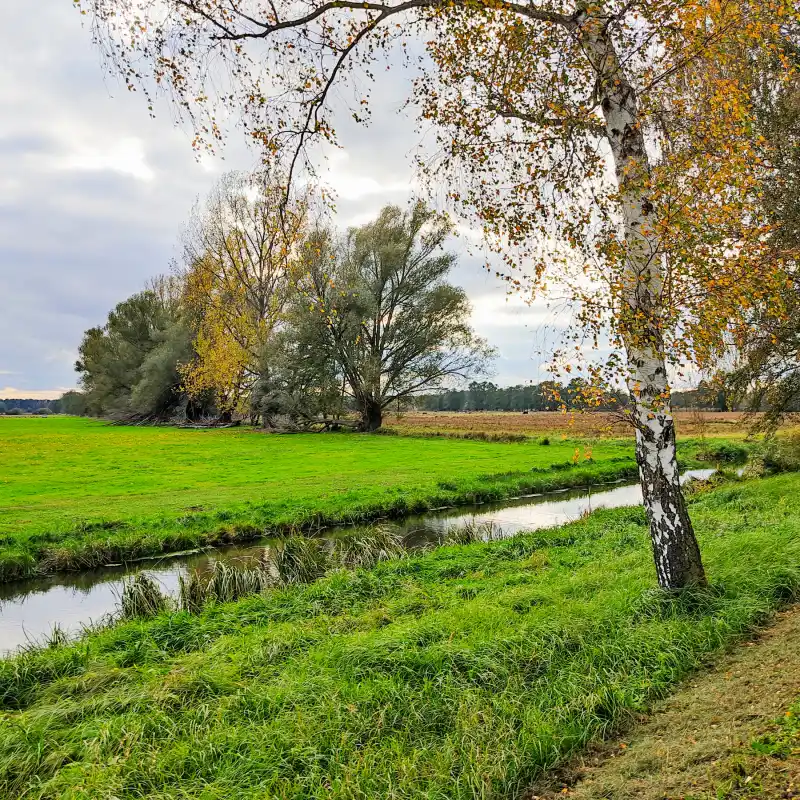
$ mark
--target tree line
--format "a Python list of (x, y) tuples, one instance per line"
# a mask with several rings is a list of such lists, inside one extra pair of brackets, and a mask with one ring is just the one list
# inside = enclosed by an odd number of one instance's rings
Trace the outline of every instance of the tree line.
[(379, 429), (385, 408), (451, 382), (485, 374), (495, 351), (469, 325), (470, 306), (464, 291), (446, 280), (457, 259), (443, 248), (452, 224), (419, 201), (406, 210), (387, 205), (372, 222), (343, 233), (311, 221), (311, 198), (306, 194), (284, 205), (279, 181), (270, 173), (234, 174), (226, 175), (203, 205), (195, 209), (183, 237), (183, 262), (169, 275), (153, 280), (148, 287), (114, 307), (104, 324), (85, 331), (76, 364), (82, 392), (69, 401), (83, 403), (82, 413), (130, 422), (199, 421), (228, 423), (243, 417), (273, 429), (318, 429), (354, 425), (366, 431)]
[[(488, 381), (473, 381), (464, 389), (445, 389), (434, 394), (425, 394), (416, 399), (413, 407), (418, 410), (451, 412), (472, 411), (558, 411), (564, 409), (583, 411), (611, 411), (628, 409), (631, 397), (623, 390), (606, 389), (597, 396), (584, 379), (574, 378), (566, 384), (553, 380), (502, 387)], [(738, 394), (729, 374), (718, 374), (714, 380), (701, 380), (696, 388), (673, 392), (670, 399), (673, 409), (695, 409), (707, 411), (753, 410), (778, 415), (800, 411), (800, 392), (786, 397), (786, 401), (780, 408), (771, 406), (768, 398), (751, 390)]]
[(8, 398), (6, 399), (0, 399), (0, 414), (11, 415), (27, 414), (34, 413), (42, 415), (46, 415), (52, 413), (61, 413), (62, 407), (61, 399), (49, 399), (45, 400), (32, 398)]
[(446, 389), (437, 393), (424, 395), (415, 402), (415, 408), (422, 410), (454, 412), (469, 411), (514, 411), (518, 412), (557, 411), (563, 408), (578, 410), (613, 410), (626, 407), (628, 400), (627, 393), (617, 390), (605, 390), (599, 403), (591, 402), (586, 381), (574, 378), (567, 385), (556, 381), (543, 381), (539, 383), (521, 384), (504, 387), (499, 386), (489, 381), (473, 381), (464, 389)]

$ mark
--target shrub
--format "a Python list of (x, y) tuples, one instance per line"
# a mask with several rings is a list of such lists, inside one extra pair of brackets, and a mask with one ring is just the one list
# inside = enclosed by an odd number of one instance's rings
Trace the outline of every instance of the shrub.
[(783, 438), (771, 438), (764, 443), (756, 455), (763, 464), (765, 470), (769, 473), (776, 473), (800, 470), (800, 435), (796, 434)]
[(698, 459), (708, 461), (719, 463), (734, 463), (746, 461), (750, 452), (744, 446), (725, 443), (713, 447), (707, 448), (698, 454)]

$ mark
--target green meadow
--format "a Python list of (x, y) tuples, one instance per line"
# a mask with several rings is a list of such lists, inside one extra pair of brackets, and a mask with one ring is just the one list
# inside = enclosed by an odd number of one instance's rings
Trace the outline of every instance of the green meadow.
[(142, 555), (258, 536), (266, 530), (290, 530), (364, 519), (455, 502), (503, 497), (523, 490), (554, 489), (634, 475), (635, 466), (630, 442), (604, 440), (590, 444), (556, 438), (548, 446), (536, 441), (513, 443), (351, 434), (266, 435), (251, 429), (196, 430), (161, 427), (117, 426), (94, 420), (62, 417), (33, 419), (0, 418), (0, 579), (56, 570), (85, 567)]
[(58, 640), (0, 663), (0, 795), (11, 798), (160, 798), (403, 799), (456, 800), (521, 797), (534, 778), (593, 740), (628, 722), (685, 677), (766, 622), (773, 610), (799, 596), (800, 586), (800, 487), (796, 474), (729, 484), (693, 495), (690, 506), (712, 586), (673, 597), (657, 592), (646, 524), (641, 508), (602, 511), (563, 527), (497, 541), (448, 546), (363, 569), (336, 571), (313, 583), (269, 590), (235, 603), (215, 603), (196, 614), (172, 611), (99, 630), (72, 644)]

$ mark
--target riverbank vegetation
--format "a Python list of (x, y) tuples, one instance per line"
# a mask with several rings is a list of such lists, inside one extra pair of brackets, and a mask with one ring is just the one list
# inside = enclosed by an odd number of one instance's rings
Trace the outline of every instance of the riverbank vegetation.
[(540, 772), (644, 709), (681, 679), (767, 620), (771, 612), (800, 593), (800, 494), (795, 473), (697, 493), (689, 503), (712, 585), (672, 599), (656, 590), (647, 530), (642, 509), (604, 510), (564, 527), (493, 542), (446, 546), (427, 554), (379, 563), (369, 570), (339, 571), (311, 584), (284, 587), (230, 604), (215, 604), (196, 614), (168, 612), (102, 630), (75, 644), (54, 643), (0, 663), (0, 791), (7, 797), (242, 797), (314, 798), (397, 797), (458, 798), (518, 796)]
[[(526, 492), (554, 490), (636, 477), (632, 444), (617, 440), (587, 441), (545, 437), (513, 443), (352, 434), (265, 435), (248, 428), (199, 431), (166, 427), (118, 426), (87, 419), (57, 417), (44, 420), (11, 419), (0, 422), (0, 438), (5, 455), (5, 470), (0, 490), (0, 576), (5, 580), (60, 570), (92, 567), (145, 555), (255, 538), (267, 532), (288, 533), (338, 523), (358, 522), (451, 504), (501, 499)], [(697, 457), (705, 454), (703, 443), (687, 439), (682, 450), (685, 466), (698, 465)], [(722, 454), (733, 458), (747, 451), (735, 444)]]

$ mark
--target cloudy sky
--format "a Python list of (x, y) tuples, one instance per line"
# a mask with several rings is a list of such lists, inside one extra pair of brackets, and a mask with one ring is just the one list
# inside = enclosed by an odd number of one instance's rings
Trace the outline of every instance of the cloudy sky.
[[(29, 0), (8, 5), (0, 33), (0, 334), (0, 397), (54, 397), (77, 383), (73, 367), (82, 331), (103, 322), (110, 307), (141, 288), (147, 278), (166, 271), (177, 252), (177, 236), (192, 206), (225, 170), (252, 168), (255, 158), (233, 135), (222, 156), (198, 163), (193, 154), (188, 131), (174, 125), (167, 104), (158, 105), (156, 119), (151, 119), (141, 96), (128, 93), (115, 79), (105, 75), (84, 20), (67, 0)], [(400, 113), (404, 86), (399, 76), (381, 85), (371, 127), (345, 126), (341, 140), (345, 148), (328, 161), (328, 181), (339, 195), (337, 223), (343, 227), (370, 219), (385, 202), (405, 204), (414, 192), (411, 160), (417, 141), (412, 122)], [(480, 257), (468, 255), (463, 242), (455, 241), (452, 248), (464, 253), (453, 279), (465, 287), (474, 305), (474, 326), (500, 350), (493, 379), (502, 384), (544, 379), (537, 351), (548, 342), (542, 325), (547, 313), (506, 296), (498, 281), (482, 269)]]

